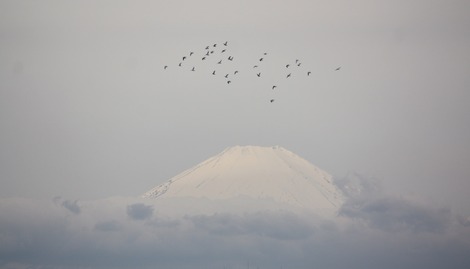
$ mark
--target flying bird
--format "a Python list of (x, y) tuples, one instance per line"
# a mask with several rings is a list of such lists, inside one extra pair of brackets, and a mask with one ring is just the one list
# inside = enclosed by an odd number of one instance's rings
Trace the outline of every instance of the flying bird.
[(190, 52), (189, 56), (190, 55), (191, 57), (194, 53), (195, 52)]
[(288, 64), (287, 63), (286, 68), (289, 68), (290, 65)]
[(195, 71), (195, 67), (194, 66), (191, 70), (191, 71)]
[(277, 86), (275, 85), (271, 87), (273, 88), (272, 89), (274, 90)]
[(165, 64), (164, 69), (167, 69), (169, 67), (166, 65)]
[(233, 74), (236, 74), (240, 71), (237, 70), (233, 72), (235, 73)]
[(298, 63), (297, 66), (300, 66), (301, 64), (302, 63)]
[(214, 44), (213, 47), (216, 47), (217, 45), (218, 44)]
[(232, 82), (229, 80), (228, 79), (227, 84), (230, 84)]
[(227, 74), (226, 73), (225, 78), (228, 78), (229, 74)]
[(259, 61), (263, 61), (263, 58), (260, 58)]
[(291, 76), (291, 73), (290, 73), (285, 77), (288, 78)]
[(182, 58), (183, 62), (186, 58), (186, 56), (183, 56)]
[(271, 98), (270, 103), (273, 103), (274, 101), (274, 99), (272, 99)]
[(225, 46), (227, 46), (228, 42), (229, 41), (227, 41), (222, 44)]
[(224, 49), (220, 52), (223, 53), (227, 50)]
[(212, 75), (215, 75), (216, 73), (215, 69), (212, 73)]
[(216, 64), (221, 64), (222, 62), (222, 60), (221, 60)]
[(230, 57), (229, 55), (228, 60), (233, 61), (233, 57), (231, 55)]
[(209, 46), (205, 46), (207, 47), (204, 49), (209, 50)]
[(341, 65), (340, 67), (338, 67), (334, 70), (337, 71), (341, 69)]
[(180, 68), (182, 65), (181, 61), (179, 64)]
[(308, 77), (311, 73), (309, 70), (307, 73)]
[(253, 68), (257, 68), (258, 66), (259, 65), (254, 65)]
[(207, 57), (202, 57), (202, 60), (205, 60), (206, 58)]
[(261, 75), (261, 73), (257, 73), (257, 76), (260, 77)]

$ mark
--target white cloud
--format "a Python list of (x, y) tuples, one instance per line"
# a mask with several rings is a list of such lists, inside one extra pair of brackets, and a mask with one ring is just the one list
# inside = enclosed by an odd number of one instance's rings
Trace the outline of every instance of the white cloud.
[(246, 213), (189, 214), (169, 217), (159, 203), (153, 200), (144, 201), (137, 198), (113, 198), (96, 201), (80, 201), (81, 214), (74, 214), (57, 202), (20, 199), (1, 199), (0, 204), (0, 268), (84, 268), (224, 268), (238, 268), (246, 266), (264, 268), (310, 268), (314, 266), (325, 268), (417, 268), (466, 268), (470, 263), (467, 253), (470, 249), (469, 227), (452, 220), (449, 211), (407, 200), (385, 198), (366, 202), (359, 208), (342, 208), (342, 216), (332, 219), (322, 219), (309, 215), (284, 211), (268, 210)]

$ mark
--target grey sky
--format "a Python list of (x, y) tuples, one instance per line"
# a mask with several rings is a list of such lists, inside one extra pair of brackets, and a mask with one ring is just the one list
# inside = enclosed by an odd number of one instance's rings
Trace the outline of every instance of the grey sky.
[[(92, 199), (120, 195), (138, 195), (189, 167), (233, 145), (282, 145), (336, 176), (341, 177), (351, 170), (381, 178), (389, 191), (427, 196), (460, 212), (469, 214), (470, 165), (470, 109), (469, 105), (470, 71), (470, 2), (464, 1), (187, 1), (0, 1), (0, 8), (0, 197), (50, 198), (59, 195), (73, 199)], [(274, 93), (257, 80), (246, 75), (238, 82), (228, 86), (202, 73), (175, 71), (175, 65), (185, 53), (228, 40), (240, 66), (246, 66), (261, 53), (268, 52), (272, 63), (283, 63), (298, 58), (313, 72), (310, 79), (299, 79)], [(339, 72), (332, 71), (338, 66), (343, 66)], [(164, 72), (164, 64), (171, 67)]]

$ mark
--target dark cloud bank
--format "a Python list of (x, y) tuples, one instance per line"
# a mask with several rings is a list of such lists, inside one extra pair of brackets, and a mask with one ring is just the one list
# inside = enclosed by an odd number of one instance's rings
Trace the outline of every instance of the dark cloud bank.
[(261, 268), (470, 268), (470, 227), (468, 218), (454, 215), (449, 208), (441, 208), (416, 199), (378, 195), (380, 187), (369, 180), (354, 175), (346, 179), (338, 180), (338, 184), (349, 197), (336, 218), (321, 218), (306, 214), (275, 210), (241, 213), (191, 214), (171, 215), (172, 209), (164, 208), (155, 201), (135, 198), (113, 198), (96, 201), (73, 201), (57, 198), (50, 201), (37, 201), (25, 199), (0, 199), (0, 268)]

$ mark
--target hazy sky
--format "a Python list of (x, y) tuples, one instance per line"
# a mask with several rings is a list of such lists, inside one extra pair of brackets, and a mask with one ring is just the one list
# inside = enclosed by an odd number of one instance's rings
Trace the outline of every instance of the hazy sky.
[[(357, 1), (248, 0), (234, 1), (197, 0), (139, 1), (0, 1), (0, 242), (0, 268), (21, 268), (34, 265), (64, 264), (72, 267), (87, 260), (87, 267), (150, 267), (154, 261), (204, 265), (197, 250), (205, 249), (235, 263), (252, 256), (242, 251), (261, 251), (253, 259), (264, 265), (281, 265), (277, 260), (262, 261), (268, 257), (278, 257), (280, 261), (299, 261), (298, 268), (309, 267), (316, 258), (323, 258), (321, 265), (332, 268), (353, 264), (359, 268), (418, 268), (414, 265), (443, 267), (453, 261), (452, 268), (468, 268), (468, 219), (460, 217), (456, 229), (453, 216), (470, 216), (470, 104), (470, 1), (435, 1), (431, 0)], [(386, 192), (431, 201), (432, 207), (412, 199), (382, 198), (363, 203), (363, 211), (345, 206), (342, 210), (345, 218), (364, 220), (368, 226), (315, 223), (290, 216), (218, 216), (172, 220), (162, 219), (155, 208), (142, 202), (79, 202), (118, 196), (137, 196), (186, 169), (234, 145), (283, 146), (339, 178), (352, 171), (381, 180)], [(212, 66), (193, 60), (191, 65), (178, 68), (181, 57), (193, 50), (199, 58), (207, 45), (226, 42), (229, 55), (235, 56), (231, 66), (240, 72), (230, 85), (220, 76), (211, 76)], [(303, 77), (298, 72), (286, 81), (284, 64), (302, 61)], [(261, 78), (257, 78), (251, 67), (266, 52)], [(272, 232), (260, 233), (260, 218), (274, 223)], [(238, 224), (220, 232), (221, 222)], [(177, 250), (190, 260), (184, 261), (173, 255)], [(36, 256), (38, 249), (50, 254)], [(309, 250), (321, 248), (311, 257)], [(150, 249), (161, 251), (157, 257)]]
[[(462, 210), (470, 203), (467, 192), (470, 187), (470, 105), (470, 22), (468, 1), (199, 1), (173, 1), (0, 1), (0, 164), (1, 196), (47, 198), (61, 195), (76, 199), (92, 199), (120, 195), (137, 195), (230, 146), (239, 145), (280, 145), (298, 154), (337, 177), (343, 177), (351, 170), (382, 179), (391, 191), (420, 194)], [(231, 54), (237, 57), (233, 64), (241, 70), (239, 81), (228, 86), (223, 79), (215, 79), (209, 73), (183, 71), (175, 66), (188, 51), (202, 52), (207, 45), (228, 41)], [(251, 65), (263, 52), (268, 52), (264, 65), (273, 69), (299, 58), (312, 73), (311, 77), (296, 78), (273, 91), (249, 72)]]

